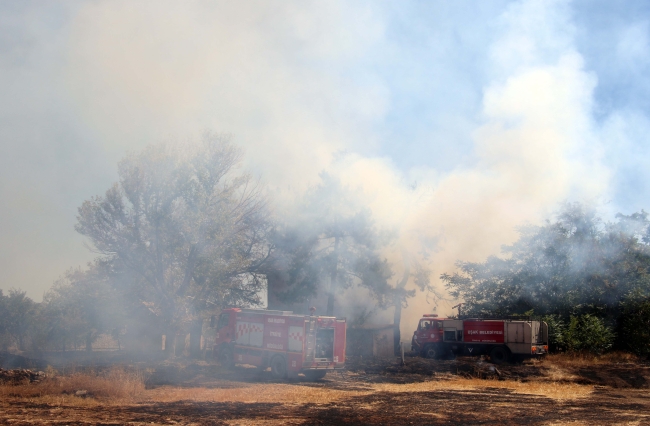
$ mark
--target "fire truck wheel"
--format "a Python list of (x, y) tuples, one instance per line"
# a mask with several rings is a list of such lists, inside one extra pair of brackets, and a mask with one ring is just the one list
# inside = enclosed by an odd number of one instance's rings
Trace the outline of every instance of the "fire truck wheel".
[(287, 368), (285, 359), (281, 356), (276, 356), (272, 358), (270, 365), (271, 367), (271, 372), (274, 378), (279, 379), (284, 379), (287, 374)]
[(306, 378), (310, 381), (315, 381), (324, 378), (328, 371), (324, 370), (309, 370), (304, 372)]
[(438, 352), (434, 345), (428, 345), (424, 347), (423, 353), (425, 358), (436, 359), (438, 356)]
[(234, 358), (233, 354), (232, 349), (225, 347), (227, 348), (222, 348), (220, 352), (219, 353), (219, 361), (222, 366), (227, 368), (231, 368), (234, 367)]
[(501, 364), (508, 361), (510, 355), (508, 349), (502, 346), (496, 346), (491, 350), (490, 354), (490, 358), (493, 364)]

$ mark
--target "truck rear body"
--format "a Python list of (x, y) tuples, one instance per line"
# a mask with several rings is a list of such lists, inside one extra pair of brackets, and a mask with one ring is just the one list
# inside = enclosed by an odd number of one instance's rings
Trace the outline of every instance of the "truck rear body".
[(452, 354), (459, 355), (480, 355), (485, 354), (500, 357), (505, 356), (506, 361), (511, 355), (521, 357), (531, 357), (545, 354), (548, 350), (548, 327), (546, 323), (534, 320), (508, 319), (484, 319), (480, 318), (452, 319), (439, 318), (433, 315), (426, 315), (419, 321), (418, 328), (413, 335), (413, 349), (419, 351), (422, 355), (441, 357)]
[(253, 365), (259, 367), (268, 367), (274, 358), (281, 357), (286, 363), (288, 376), (311, 370), (331, 370), (345, 368), (345, 345), (346, 321), (332, 317), (298, 315), (285, 311), (278, 311), (232, 308), (223, 310), (219, 317), (213, 350), (216, 357), (224, 350), (231, 350), (234, 363)]

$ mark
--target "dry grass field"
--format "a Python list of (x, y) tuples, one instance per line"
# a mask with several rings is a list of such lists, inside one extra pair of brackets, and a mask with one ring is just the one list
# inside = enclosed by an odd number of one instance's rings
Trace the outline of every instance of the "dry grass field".
[(38, 383), (0, 384), (0, 424), (80, 425), (87, 424), (115, 425), (122, 424), (270, 425), (361, 424), (505, 424), (574, 425), (611, 424), (629, 425), (650, 424), (650, 365), (628, 355), (616, 354), (600, 357), (555, 355), (540, 361), (494, 367), (478, 359), (462, 358), (452, 361), (433, 361), (410, 357), (403, 368), (394, 360), (352, 363), (349, 371), (331, 374), (317, 383), (304, 380), (281, 382), (272, 381), (269, 373), (243, 367), (228, 370), (206, 363), (163, 363), (159, 365), (119, 367), (100, 370), (83, 369), (63, 375), (50, 371), (47, 378)]

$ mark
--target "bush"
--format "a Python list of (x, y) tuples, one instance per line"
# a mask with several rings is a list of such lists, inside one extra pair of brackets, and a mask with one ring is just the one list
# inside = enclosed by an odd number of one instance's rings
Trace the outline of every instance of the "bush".
[(604, 320), (595, 316), (589, 314), (585, 314), (580, 316), (571, 316), (568, 327), (564, 335), (564, 341), (568, 351), (585, 351), (599, 354), (608, 350), (612, 347), (615, 337), (615, 335), (611, 328), (605, 324)]
[(566, 333), (566, 324), (559, 315), (546, 315), (540, 319), (548, 324), (548, 336), (549, 350), (552, 352), (557, 352), (566, 349), (565, 335)]
[(627, 305), (621, 318), (620, 323), (620, 337), (619, 341), (622, 348), (629, 350), (637, 355), (646, 357), (650, 356), (650, 301), (647, 300), (642, 302)]

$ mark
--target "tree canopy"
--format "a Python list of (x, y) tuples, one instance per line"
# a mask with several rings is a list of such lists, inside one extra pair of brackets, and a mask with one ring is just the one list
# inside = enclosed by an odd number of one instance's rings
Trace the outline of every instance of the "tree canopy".
[(481, 263), (461, 261), (457, 263), (459, 271), (452, 274), (443, 274), (441, 278), (446, 284), (452, 296), (464, 300), (467, 313), (480, 313), (515, 314), (533, 310), (538, 314), (558, 314), (565, 315), (579, 311), (602, 310), (609, 312), (619, 312), (621, 301), (636, 297), (647, 297), (650, 293), (650, 244), (647, 213), (643, 212), (627, 216), (619, 214), (615, 222), (605, 223), (592, 211), (581, 205), (572, 204), (566, 206), (554, 222), (549, 222), (541, 226), (529, 226), (521, 228), (519, 241), (502, 248), (507, 257), (502, 258), (494, 256)]
[[(619, 326), (631, 305), (642, 303), (650, 298), (650, 224), (647, 213), (643, 211), (630, 215), (618, 214), (613, 222), (604, 222), (593, 209), (576, 203), (564, 205), (554, 221), (547, 221), (543, 226), (527, 226), (520, 229), (520, 237), (514, 244), (503, 247), (504, 257), (493, 256), (482, 262), (457, 262), (458, 271), (451, 274), (446, 273), (441, 276), (452, 296), (463, 301), (465, 313), (472, 315), (507, 315), (531, 313), (555, 317), (564, 320), (569, 328), (571, 317), (588, 315), (600, 318), (615, 327)], [(587, 323), (593, 328), (594, 320), (586, 317), (574, 323), (574, 328)]]
[(375, 305), (381, 308), (395, 307), (398, 313), (407, 300), (415, 295), (416, 290), (405, 288), (406, 282), (412, 278), (421, 291), (432, 291), (427, 271), (412, 259), (408, 260), (404, 277), (396, 281), (393, 266), (385, 257), (384, 250), (394, 242), (394, 235), (377, 228), (368, 209), (361, 206), (359, 194), (330, 175), (322, 173), (320, 184), (311, 189), (304, 198), (300, 211), (291, 221), (279, 225), (274, 234), (274, 249), (269, 276), (270, 290), (280, 300), (286, 302), (308, 300), (319, 295), (324, 295), (326, 299), (326, 315), (335, 314), (335, 305), (348, 289), (361, 288), (365, 289)]
[(235, 172), (243, 154), (225, 137), (207, 133), (198, 144), (185, 146), (153, 145), (138, 153), (129, 155), (119, 163), (119, 180), (103, 195), (85, 201), (79, 209), (77, 231), (88, 237), (94, 248), (102, 257), (103, 261), (111, 264), (116, 275), (113, 282), (131, 296), (131, 300), (146, 307), (171, 329), (177, 329), (197, 318), (201, 312), (212, 307), (259, 303), (259, 292), (264, 282), (259, 271), (271, 252), (266, 236), (271, 228), (265, 200), (258, 186), (249, 175)]

